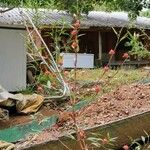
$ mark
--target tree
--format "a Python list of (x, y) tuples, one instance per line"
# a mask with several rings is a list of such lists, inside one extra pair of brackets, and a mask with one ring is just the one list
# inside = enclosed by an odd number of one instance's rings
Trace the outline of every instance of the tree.
[(142, 16), (150, 18), (150, 9), (148, 10), (142, 11), (140, 14), (140, 16)]
[(108, 11), (114, 10), (114, 11), (118, 10), (121, 11), (125, 11), (129, 12), (129, 17), (133, 18), (137, 18), (136, 17), (141, 14), (140, 13), (143, 9), (144, 8), (150, 8), (150, 1), (146, 0), (114, 0), (110, 1), (112, 0), (108, 0), (106, 1), (100, 6), (96, 5), (96, 9), (98, 10), (102, 10), (100, 9)]
[(51, 8), (56, 8), (60, 10), (65, 10), (69, 12), (69, 13), (76, 14), (86, 13), (86, 15), (89, 11), (94, 10), (97, 5), (100, 9), (105, 7), (105, 9), (109, 11), (114, 10), (118, 10), (125, 11), (129, 12), (129, 16), (131, 17), (135, 17), (140, 14), (141, 10), (144, 8), (150, 8), (150, 2), (147, 0), (31, 0), (1, 0), (0, 4), (1, 6), (14, 7), (37, 7), (35, 8), (41, 7), (48, 8), (53, 9)]

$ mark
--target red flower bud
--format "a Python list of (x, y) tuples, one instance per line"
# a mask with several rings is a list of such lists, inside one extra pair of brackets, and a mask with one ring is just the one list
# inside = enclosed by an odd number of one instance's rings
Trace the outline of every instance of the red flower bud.
[(81, 139), (85, 139), (86, 137), (85, 132), (82, 130), (81, 129), (78, 133)]
[(73, 30), (72, 32), (71, 30), (71, 35), (74, 36), (75, 36), (79, 33), (78, 32), (77, 30)]
[(71, 46), (73, 49), (77, 48), (78, 45), (77, 42), (73, 42)]
[(95, 92), (98, 93), (100, 92), (100, 86), (97, 85), (95, 88)]
[(129, 58), (129, 54), (128, 53), (124, 53), (122, 57), (122, 58), (126, 59)]
[(115, 50), (111, 49), (109, 52), (109, 55), (114, 55), (115, 54)]
[(68, 71), (64, 71), (64, 75), (67, 76), (68, 75)]
[(108, 139), (104, 138), (102, 141), (103, 145), (108, 144), (109, 143)]
[(42, 93), (44, 92), (44, 89), (40, 86), (37, 87), (37, 92)]
[(58, 130), (59, 128), (59, 124), (56, 124), (52, 126), (55, 130)]
[(123, 148), (125, 150), (129, 150), (129, 146), (128, 145), (124, 145)]
[(109, 69), (109, 67), (107, 66), (106, 67), (105, 65), (104, 70), (106, 73)]
[(46, 70), (44, 74), (47, 76), (51, 75), (51, 74), (47, 69), (47, 72)]

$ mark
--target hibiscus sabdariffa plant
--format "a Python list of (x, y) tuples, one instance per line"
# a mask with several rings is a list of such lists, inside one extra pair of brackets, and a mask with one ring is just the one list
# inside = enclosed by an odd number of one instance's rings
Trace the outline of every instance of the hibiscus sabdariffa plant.
[[(67, 114), (69, 117), (73, 122), (73, 127), (71, 127), (75, 130), (76, 134), (76, 139), (74, 136), (74, 140), (76, 140), (81, 150), (88, 150), (95, 147), (102, 147), (106, 149), (107, 145), (111, 144), (116, 141), (114, 140), (117, 138), (111, 138), (109, 134), (104, 137), (99, 136), (101, 135), (86, 135), (86, 133), (83, 128), (82, 128), (78, 125), (77, 116), (79, 115), (74, 106), (80, 101), (77, 96), (78, 92), (77, 81), (77, 65), (78, 59), (77, 55), (79, 51), (79, 44), (78, 37), (81, 24), (81, 22), (79, 19), (78, 15), (74, 14), (73, 16), (73, 20), (72, 22), (70, 35), (71, 39), (71, 43), (70, 46), (72, 50), (74, 53), (74, 66), (73, 73), (74, 71), (73, 81), (73, 85), (72, 83), (70, 90), (71, 88), (70, 102), (72, 109), (72, 111), (71, 111)], [(111, 66), (110, 65), (113, 58), (116, 53), (116, 49), (111, 49), (109, 52), (109, 61), (107, 65), (103, 67), (103, 72), (99, 80), (103, 80), (102, 79), (111, 68)], [(95, 94), (96, 95), (100, 93), (102, 91), (103, 87), (108, 85), (110, 80), (118, 73), (118, 69), (115, 74), (107, 81), (102, 85), (99, 85), (98, 83), (93, 86), (94, 87), (90, 89), (86, 92), (94, 92)], [(124, 53), (122, 57), (123, 59), (123, 60), (121, 64), (122, 66), (124, 63), (129, 57), (128, 53)], [(60, 119), (57, 125), (59, 125), (57, 127), (62, 125), (63, 120)], [(68, 75), (68, 71), (63, 71), (64, 77)], [(126, 150), (127, 150), (127, 146), (126, 144), (123, 148)], [(67, 145), (64, 146), (67, 147)]]
[[(80, 21), (75, 13), (73, 16), (72, 26), (71, 37), (72, 42), (71, 47), (75, 55), (74, 60), (74, 85), (72, 91), (73, 92), (70, 97), (72, 106), (73, 106), (76, 104), (77, 100), (76, 99), (77, 87), (76, 83), (77, 79), (77, 53), (79, 52), (79, 48), (78, 35), (80, 28)], [(76, 133), (77, 137), (77, 141), (81, 150), (87, 150), (88, 148), (85, 141), (86, 137), (85, 132), (78, 126), (76, 118), (77, 114), (76, 109), (75, 111), (74, 106), (73, 109), (73, 110), (71, 114), (70, 115), (71, 119), (73, 120), (74, 126)]]
[[(77, 142), (81, 150), (87, 150), (91, 148), (92, 147), (104, 147), (108, 144), (115, 141), (115, 140), (108, 135), (106, 137), (102, 137), (93, 135), (92, 134), (90, 138), (88, 134), (87, 136), (86, 134), (83, 128), (82, 128), (78, 125), (77, 116), (80, 115), (74, 108), (76, 108), (74, 106), (81, 100), (79, 99), (78, 99), (77, 75), (77, 66), (78, 58), (77, 56), (80, 49), (79, 46), (79, 40), (78, 40), (81, 23), (80, 16), (79, 18), (78, 14), (74, 14), (73, 17), (72, 25), (71, 26), (70, 37), (71, 41), (70, 48), (74, 54), (74, 60), (73, 79), (73, 84), (69, 85), (70, 87), (71, 92), (70, 99), (70, 103), (72, 107), (72, 112), (71, 110), (68, 114), (70, 118), (73, 122), (73, 129), (74, 129), (76, 133), (76, 137), (75, 139)], [(115, 47), (111, 49), (110, 50), (108, 54), (109, 54), (109, 60), (107, 65), (105, 66), (104, 66), (102, 75), (99, 78), (99, 80), (103, 80), (103, 77), (107, 76), (109, 74), (107, 74), (111, 68), (111, 62), (113, 58), (117, 52), (116, 48), (120, 41), (126, 37), (126, 34), (122, 39), (121, 34), (122, 29), (118, 34), (116, 31), (117, 36), (117, 40), (118, 39)], [(96, 83), (92, 88), (87, 90), (88, 93), (93, 92), (96, 94), (94, 95), (100, 94), (104, 87), (110, 84), (110, 80), (117, 74), (119, 70), (117, 70), (112, 76), (108, 78), (108, 80), (103, 83), (105, 84), (102, 84)], [(123, 60), (120, 65), (123, 65), (125, 61), (129, 58), (129, 54), (128, 53), (124, 53), (122, 57)], [(69, 73), (69, 72), (64, 70), (63, 73), (66, 80)], [(61, 122), (62, 120), (60, 119), (57, 125), (59, 125), (57, 127), (62, 125)], [(93, 136), (95, 139), (93, 142)], [(127, 148), (127, 146), (124, 147)], [(95, 98), (94, 96), (93, 99)]]

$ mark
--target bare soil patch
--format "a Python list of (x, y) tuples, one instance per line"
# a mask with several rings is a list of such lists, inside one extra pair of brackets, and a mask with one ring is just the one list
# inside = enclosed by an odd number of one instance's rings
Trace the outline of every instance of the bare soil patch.
[(103, 124), (120, 119), (140, 113), (147, 111), (149, 111), (150, 107), (150, 85), (139, 84), (133, 84), (131, 85), (125, 85), (121, 87), (110, 93), (108, 93), (104, 95), (96, 101), (95, 102), (91, 104), (86, 108), (81, 109), (80, 114), (82, 114), (77, 117), (78, 122), (81, 126), (85, 125), (89, 127), (91, 127), (98, 124)]
[[(99, 125), (101, 125), (114, 121), (128, 117), (148, 111), (149, 111), (150, 107), (150, 84), (132, 84), (130, 85), (126, 85), (119, 87), (113, 91), (109, 93), (105, 94), (96, 101), (83, 108), (79, 111), (78, 112), (77, 121), (80, 127), (84, 128), (85, 127), (91, 127)], [(48, 129), (39, 134), (35, 136), (30, 137), (25, 141), (17, 144), (17, 147), (22, 148), (22, 146), (29, 146), (33, 144), (36, 144), (48, 141), (48, 140), (52, 140), (57, 139), (57, 137), (61, 136), (62, 132), (66, 132), (71, 129), (72, 129), (72, 122), (69, 116), (69, 113), (65, 112), (62, 112), (60, 116), (60, 120), (58, 121), (58, 125), (55, 125), (52, 129)]]

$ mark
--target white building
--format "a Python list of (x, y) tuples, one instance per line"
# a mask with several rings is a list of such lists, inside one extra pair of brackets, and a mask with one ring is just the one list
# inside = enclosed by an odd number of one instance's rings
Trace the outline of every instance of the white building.
[(1, 85), (9, 91), (13, 91), (20, 90), (26, 87), (26, 58), (25, 39), (24, 37), (25, 33), (25, 28), (22, 27), (24, 26), (21, 26), (13, 24), (13, 20), (10, 18), (9, 13), (10, 12), (6, 12), (4, 13), (0, 13), (0, 85)]

